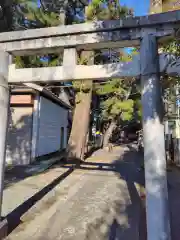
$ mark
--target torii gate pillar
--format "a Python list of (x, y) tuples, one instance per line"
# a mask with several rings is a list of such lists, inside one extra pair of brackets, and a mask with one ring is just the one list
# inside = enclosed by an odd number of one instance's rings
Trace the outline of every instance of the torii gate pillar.
[(166, 167), (165, 146), (163, 118), (162, 110), (163, 108), (160, 82), (159, 65), (158, 49), (156, 37), (150, 34), (147, 34), (142, 38), (140, 51), (141, 63), (141, 73), (142, 95), (143, 119), (144, 148), (145, 173), (146, 195), (146, 207), (147, 229), (147, 240), (170, 240), (170, 229), (169, 216), (168, 201), (167, 180)]
[(6, 139), (8, 124), (9, 103), (9, 97), (8, 78), (7, 80), (9, 65), (11, 58), (9, 54), (5, 52), (0, 52), (0, 218), (1, 218), (2, 198), (3, 194), (4, 182), (5, 160), (6, 152)]

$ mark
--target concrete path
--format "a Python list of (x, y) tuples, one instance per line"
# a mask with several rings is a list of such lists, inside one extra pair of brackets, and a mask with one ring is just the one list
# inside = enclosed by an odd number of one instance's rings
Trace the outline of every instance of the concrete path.
[(172, 171), (168, 172), (168, 180), (169, 198), (170, 213), (171, 223), (171, 233), (172, 237), (171, 240), (179, 240), (180, 238), (180, 169), (176, 168), (173, 168)]
[(28, 240), (32, 239), (37, 240), (111, 240), (119, 239), (126, 240), (139, 240), (139, 226), (141, 207), (137, 184), (144, 184), (142, 173), (138, 170), (141, 160), (140, 155), (130, 147), (130, 149), (126, 147), (117, 147), (110, 153), (100, 150), (95, 153), (84, 163), (75, 169), (69, 165), (56, 165), (45, 173), (28, 178), (4, 190), (3, 207), (3, 211), (4, 215), (8, 215), (9, 229), (10, 233), (6, 240)]
[(63, 159), (65, 155), (65, 151), (61, 151), (61, 152), (54, 153), (49, 155), (50, 156), (45, 156), (41, 157), (34, 162), (28, 165), (14, 166), (7, 166), (5, 170), (4, 188), (7, 188), (22, 180), (31, 176), (32, 176), (43, 173), (45, 171), (53, 165)]

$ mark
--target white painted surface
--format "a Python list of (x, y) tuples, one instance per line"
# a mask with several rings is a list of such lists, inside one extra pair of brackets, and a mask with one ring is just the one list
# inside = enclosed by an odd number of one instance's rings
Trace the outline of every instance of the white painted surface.
[(65, 109), (47, 99), (43, 97), (40, 97), (40, 101), (39, 122), (38, 136), (37, 143), (37, 149), (36, 156), (40, 156), (54, 152), (60, 150), (61, 142), (60, 143), (61, 135), (61, 127), (64, 127), (64, 147), (66, 147), (67, 143), (67, 137), (68, 111)]
[(9, 125), (7, 137), (6, 158), (6, 164), (19, 165), (25, 165), (30, 163), (31, 152), (32, 126), (32, 107), (11, 107), (10, 115), (9, 120)]

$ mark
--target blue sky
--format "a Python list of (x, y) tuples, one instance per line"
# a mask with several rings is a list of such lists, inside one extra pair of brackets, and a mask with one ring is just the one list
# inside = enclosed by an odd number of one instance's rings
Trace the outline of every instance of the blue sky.
[[(126, 6), (134, 9), (135, 15), (136, 16), (138, 16), (147, 15), (149, 11), (149, 4), (150, 0), (120, 0), (120, 2), (122, 5), (126, 5)], [(124, 51), (129, 54), (131, 53), (131, 48), (125, 48)]]
[(127, 5), (125, 6), (130, 7), (134, 9), (135, 13), (136, 16), (140, 16), (148, 14), (149, 6), (149, 4), (150, 0), (120, 0), (120, 3), (123, 5)]
[[(122, 5), (126, 5), (126, 6), (134, 9), (135, 13), (136, 16), (140, 16), (148, 14), (149, 6), (149, 4), (150, 0), (120, 0), (120, 2)], [(39, 2), (41, 1), (37, 0), (38, 1), (38, 5), (41, 3)]]

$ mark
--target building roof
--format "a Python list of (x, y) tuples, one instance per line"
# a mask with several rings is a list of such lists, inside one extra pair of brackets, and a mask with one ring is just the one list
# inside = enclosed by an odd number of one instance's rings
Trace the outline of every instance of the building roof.
[(72, 109), (72, 107), (60, 99), (50, 91), (43, 87), (39, 85), (32, 83), (25, 83), (27, 84), (23, 84), (28, 88), (20, 88), (16, 87), (12, 89), (12, 93), (32, 93), (39, 92), (41, 96), (43, 96), (48, 99), (63, 107), (64, 108), (68, 109)]

